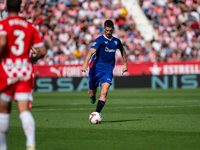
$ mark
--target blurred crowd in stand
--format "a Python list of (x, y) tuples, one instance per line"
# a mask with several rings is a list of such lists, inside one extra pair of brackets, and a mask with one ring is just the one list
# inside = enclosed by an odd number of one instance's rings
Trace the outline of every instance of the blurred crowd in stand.
[(157, 29), (158, 34), (158, 38), (153, 41), (152, 44), (154, 51), (150, 50), (149, 55), (155, 55), (156, 52), (156, 57), (154, 56), (157, 61), (177, 62), (178, 61), (199, 61), (200, 57), (200, 0), (141, 0), (140, 2), (142, 8), (147, 17), (152, 23), (155, 29)]
[[(198, 61), (200, 57), (200, 0), (143, 0), (139, 1), (142, 9), (158, 33), (158, 37), (156, 37), (150, 41), (145, 40), (138, 31), (134, 22), (131, 16), (123, 6), (120, 0), (22, 0), (23, 2), (21, 7), (20, 16), (23, 17), (35, 25), (43, 38), (46, 47), (48, 51), (46, 57), (38, 62), (37, 65), (70, 64), (82, 64), (89, 49), (94, 39), (103, 34), (103, 24), (105, 20), (110, 19), (115, 23), (115, 27), (114, 36), (120, 38), (127, 52), (129, 62), (163, 62), (192, 61)], [(5, 9), (5, 0), (0, 0), (0, 19), (6, 18), (8, 14)], [(120, 51), (116, 51), (116, 62), (122, 62)]]

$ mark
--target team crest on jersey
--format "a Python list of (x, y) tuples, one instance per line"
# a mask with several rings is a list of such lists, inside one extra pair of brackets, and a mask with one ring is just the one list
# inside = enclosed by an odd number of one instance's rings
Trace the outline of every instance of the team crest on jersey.
[(105, 44), (108, 44), (108, 41), (105, 41)]
[(116, 45), (117, 45), (117, 41), (114, 41)]
[(95, 46), (96, 42), (95, 42), (91, 45), (94, 46)]

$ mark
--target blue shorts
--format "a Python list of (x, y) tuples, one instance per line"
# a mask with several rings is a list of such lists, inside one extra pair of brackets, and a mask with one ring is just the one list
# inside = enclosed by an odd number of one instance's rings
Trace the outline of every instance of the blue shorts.
[(102, 71), (104, 72), (100, 71), (99, 72), (91, 70), (90, 70), (89, 75), (89, 89), (94, 90), (99, 86), (99, 82), (100, 84), (100, 85), (105, 82), (110, 83), (108, 84), (112, 85), (113, 71)]

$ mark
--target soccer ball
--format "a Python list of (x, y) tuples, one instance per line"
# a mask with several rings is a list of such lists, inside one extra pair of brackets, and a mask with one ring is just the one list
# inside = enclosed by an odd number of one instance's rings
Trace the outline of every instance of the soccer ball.
[(94, 124), (98, 124), (101, 123), (102, 119), (102, 115), (100, 113), (96, 112), (92, 112), (89, 117), (89, 119), (90, 123)]

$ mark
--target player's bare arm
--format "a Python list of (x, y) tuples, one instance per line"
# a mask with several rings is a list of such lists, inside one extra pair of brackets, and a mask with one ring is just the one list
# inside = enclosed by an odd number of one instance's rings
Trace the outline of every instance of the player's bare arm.
[(126, 52), (124, 48), (123, 48), (119, 51), (121, 51), (121, 53), (123, 60), (124, 66), (123, 67), (122, 74), (128, 71), (127, 57)]
[(0, 55), (4, 49), (5, 45), (6, 47), (7, 39), (5, 35), (4, 35), (0, 35)]
[(82, 72), (86, 72), (88, 67), (88, 64), (91, 58), (96, 51), (96, 49), (92, 48), (89, 50), (89, 53), (87, 55), (83, 65), (81, 69)]
[(38, 50), (37, 52), (37, 48), (36, 50), (33, 46), (31, 48), (33, 52), (33, 54), (37, 54)]
[(47, 51), (45, 47), (43, 46), (39, 47), (37, 51), (36, 49), (32, 47), (33, 52), (36, 53), (36, 56), (31, 56), (31, 58), (30, 58), (32, 63), (38, 62), (36, 61), (42, 58), (46, 55)]

